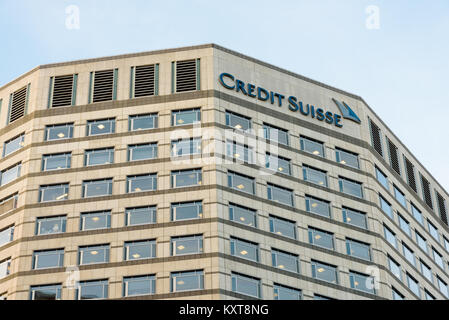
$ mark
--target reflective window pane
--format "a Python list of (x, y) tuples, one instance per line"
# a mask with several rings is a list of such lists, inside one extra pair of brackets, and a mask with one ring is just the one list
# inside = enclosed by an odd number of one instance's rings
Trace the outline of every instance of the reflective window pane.
[(129, 127), (130, 131), (136, 131), (140, 130), (153, 129), (158, 127), (158, 115), (156, 114), (146, 114), (142, 115), (138, 115), (130, 116), (129, 119)]
[(71, 153), (61, 153), (63, 154), (44, 155), (42, 161), (42, 171), (47, 171), (56, 170), (67, 169), (71, 167)]
[(63, 184), (59, 185), (41, 186), (39, 192), (39, 202), (43, 202), (58, 201), (67, 200), (68, 198), (69, 186), (68, 184)]
[(428, 222), (428, 228), (429, 232), (434, 239), (439, 243), (440, 241), (439, 233), (437, 228), (429, 221)]
[(155, 258), (156, 256), (156, 240), (144, 240), (146, 241), (125, 242), (124, 247), (124, 260), (126, 261), (146, 259)]
[(317, 279), (336, 284), (338, 283), (338, 280), (337, 267), (315, 261), (311, 261), (312, 271), (312, 276)]
[(150, 144), (146, 144), (132, 145), (128, 146), (128, 161), (137, 161), (151, 159), (157, 158), (158, 147), (157, 143), (148, 143)]
[(55, 234), (62, 233), (66, 232), (66, 223), (67, 217), (65, 216), (60, 216), (56, 217), (49, 217), (37, 218), (36, 225), (36, 235), (40, 235)]
[(248, 208), (233, 204), (229, 204), (229, 216), (232, 221), (253, 227), (257, 227), (257, 215), (256, 211)]
[(46, 286), (32, 286), (30, 289), (30, 299), (33, 300), (60, 300), (61, 298), (62, 285), (50, 285)]
[(321, 186), (327, 187), (328, 185), (327, 177), (327, 173), (323, 171), (304, 165), (303, 168), (303, 174), (304, 180)]
[(385, 226), (384, 227), (384, 232), (385, 238), (393, 247), (397, 248), (397, 243), (396, 236), (390, 229)]
[(255, 194), (255, 185), (254, 178), (249, 177), (239, 174), (231, 172), (228, 172), (228, 187), (230, 187), (236, 189), (240, 191), (246, 192), (251, 194)]
[(394, 260), (390, 257), (388, 257), (389, 268), (392, 273), (400, 280), (402, 279), (402, 277), (401, 266)]
[(247, 241), (235, 238), (231, 238), (230, 243), (230, 245), (231, 255), (239, 257), (245, 259), (258, 262), (259, 257), (259, 249), (257, 244)]
[(339, 177), (339, 179), (340, 191), (347, 194), (360, 198), (363, 198), (363, 191), (362, 184), (358, 182), (350, 180), (346, 178)]
[(342, 214), (343, 212), (343, 221), (348, 224), (359, 227), (364, 229), (368, 229), (367, 222), (366, 214), (355, 210), (343, 207)]
[(172, 188), (176, 188), (194, 186), (203, 184), (202, 183), (202, 170), (200, 169), (193, 169), (195, 170), (190, 170), (172, 171), (171, 174), (171, 178)]
[(87, 124), (87, 136), (101, 135), (106, 134), (111, 134), (115, 132), (115, 119), (106, 119), (102, 120), (96, 120), (88, 121)]
[(421, 268), (421, 272), (432, 284), (433, 282), (433, 277), (432, 272), (429, 266), (426, 264), (421, 260), (420, 261)]
[(0, 231), (0, 247), (4, 245), (13, 241), (14, 235), (14, 226), (12, 226), (5, 229), (1, 230)]
[(0, 186), (3, 186), (15, 180), (20, 177), (21, 173), (21, 163), (18, 164), (12, 167), (2, 171), (0, 177)]
[(302, 299), (302, 295), (301, 290), (291, 288), (275, 284), (274, 287), (274, 300), (300, 300)]
[(126, 297), (134, 296), (151, 295), (155, 294), (156, 278), (155, 276), (139, 276), (135, 277), (123, 277), (123, 296)]
[(127, 192), (130, 193), (143, 192), (148, 191), (152, 191), (157, 190), (157, 174), (148, 174), (146, 175), (132, 176), (128, 176), (127, 179)]
[(269, 154), (267, 154), (266, 157), (266, 168), (276, 172), (288, 175), (291, 175), (291, 165), (290, 160), (282, 157)]
[(415, 231), (417, 244), (418, 244), (421, 249), (427, 253), (428, 253), (428, 249), (426, 239), (422, 237), (419, 233)]
[(420, 291), (420, 289), (418, 281), (408, 274), (407, 275), (407, 281), (409, 289), (417, 296), (419, 297), (421, 296)]
[(23, 148), (24, 144), (25, 133), (20, 135), (12, 139), (5, 142), (4, 145), (3, 153), (3, 157), (5, 157), (22, 148)]
[(73, 130), (74, 126), (72, 122), (69, 124), (56, 125), (48, 126), (46, 128), (45, 137), (45, 141), (47, 141), (60, 140), (73, 138)]
[(172, 221), (179, 221), (184, 220), (197, 219), (202, 218), (203, 211), (202, 208), (202, 202), (199, 201), (197, 202), (175, 203), (171, 205), (171, 209)]
[(1, 262), (0, 263), (0, 279), (1, 279), (9, 275), (10, 274), (11, 258), (8, 258), (8, 259)]
[(244, 116), (234, 113), (227, 111), (226, 112), (226, 125), (229, 126), (233, 127), (234, 129), (246, 131), (250, 129), (251, 129), (251, 120), (248, 118)]
[(87, 213), (82, 213), (81, 216), (81, 223), (80, 230), (85, 231), (89, 230), (93, 230), (106, 229), (111, 227), (111, 211), (101, 211), (97, 212)]
[(371, 260), (370, 245), (368, 244), (357, 241), (351, 239), (347, 239), (346, 242), (347, 254), (351, 256), (370, 261)]
[(340, 149), (336, 148), (336, 161), (339, 163), (355, 168), (359, 169), (359, 162), (358, 155), (354, 153), (350, 152)]
[(203, 252), (203, 235), (195, 236), (173, 237), (171, 240), (171, 254), (174, 256), (184, 255), (191, 254), (199, 254)]
[(393, 218), (393, 210), (390, 203), (385, 200), (382, 196), (379, 196), (381, 209), (382, 209), (384, 213), (386, 213), (392, 220)]
[(105, 263), (109, 262), (109, 245), (103, 245), (99, 246), (95, 246), (81, 247), (79, 249), (79, 265), (84, 265), (101, 263)]
[(411, 230), (409, 222), (405, 219), (402, 215), (398, 214), (399, 224), (401, 229), (410, 237), (411, 237)]
[(35, 251), (33, 254), (33, 270), (40, 269), (53, 268), (62, 267), (64, 262), (64, 250), (62, 249), (60, 250), (39, 251)]
[(114, 163), (114, 148), (105, 148), (107, 149), (86, 150), (85, 153), (85, 166), (90, 166), (101, 165), (110, 164)]
[(413, 204), (411, 205), (412, 209), (412, 213), (415, 219), (422, 225), (424, 225), (423, 217), (421, 211), (418, 209)]
[(259, 279), (241, 275), (239, 274), (233, 273), (231, 277), (232, 279), (232, 291), (238, 293), (257, 298), (260, 298), (261, 294), (260, 291), (260, 281)]
[(272, 216), (270, 216), (269, 220), (270, 228), (270, 232), (274, 233), (278, 235), (296, 239), (296, 227), (294, 222), (286, 220)]
[(387, 176), (378, 168), (377, 167), (375, 168), (376, 172), (376, 177), (379, 182), (388, 190), (389, 190), (389, 185)]
[(351, 288), (369, 293), (374, 294), (375, 294), (374, 279), (373, 277), (350, 271), (350, 280)]
[(252, 148), (246, 145), (244, 145), (228, 140), (226, 144), (226, 155), (229, 157), (234, 159), (234, 161), (244, 163), (248, 163), (253, 164), (254, 162), (254, 152)]
[(290, 206), (294, 206), (294, 195), (292, 190), (284, 188), (270, 184), (268, 184), (267, 187), (268, 199), (276, 202)]
[(156, 223), (156, 218), (157, 208), (154, 206), (148, 206), (150, 207), (129, 208), (125, 210), (125, 225), (127, 226), (131, 226), (148, 224), (152, 224)]
[(323, 143), (309, 138), (304, 137), (300, 137), (300, 142), (301, 150), (316, 155), (316, 156), (325, 157), (324, 152), (324, 145)]
[(288, 132), (287, 130), (279, 128), (266, 124), (265, 123), (263, 128), (264, 132), (264, 138), (269, 140), (274, 141), (280, 144), (286, 145), (288, 146), (289, 145)]
[(412, 250), (407, 247), (404, 243), (402, 243), (403, 251), (403, 253), (406, 259), (414, 266), (416, 266), (416, 263), (414, 254)]
[(273, 249), (272, 250), (272, 263), (274, 267), (284, 270), (296, 273), (300, 273), (299, 266), (299, 260), (298, 256), (293, 254)]
[(330, 202), (329, 202), (316, 198), (307, 195), (305, 196), (306, 206), (306, 210), (309, 212), (320, 215), (326, 217), (331, 217), (331, 211)]
[(308, 235), (309, 233), (309, 243), (322, 247), (329, 249), (334, 250), (334, 243), (333, 234), (327, 232), (312, 228), (309, 228)]
[(176, 126), (192, 124), (197, 123), (201, 121), (201, 109), (197, 108), (193, 109), (189, 109), (172, 111), (172, 126)]
[(171, 273), (171, 292), (176, 292), (196, 290), (200, 290), (204, 288), (204, 275), (202, 270), (200, 271), (183, 272)]
[(112, 186), (113, 182), (112, 179), (101, 179), (103, 180), (84, 181), (82, 185), (82, 192), (83, 198), (94, 197), (110, 195), (112, 194)]
[(77, 287), (76, 294), (76, 300), (102, 299), (108, 299), (108, 280), (103, 280), (101, 281), (93, 281), (79, 282)]

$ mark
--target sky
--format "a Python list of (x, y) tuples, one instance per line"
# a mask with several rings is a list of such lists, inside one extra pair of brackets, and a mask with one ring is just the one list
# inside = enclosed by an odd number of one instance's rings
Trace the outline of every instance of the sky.
[[(0, 52), (0, 87), (38, 65), (66, 61), (210, 43), (215, 43), (280, 67), (361, 96), (445, 189), (449, 191), (449, 148), (445, 147), (449, 134), (448, 122), (449, 114), (449, 0), (420, 1), (416, 0), (256, 0), (235, 1), (197, 0), (129, 0), (125, 1), (111, 0), (0, 0), (0, 35), (3, 43)], [(75, 11), (65, 12), (71, 5), (79, 9), (79, 25), (72, 18)]]

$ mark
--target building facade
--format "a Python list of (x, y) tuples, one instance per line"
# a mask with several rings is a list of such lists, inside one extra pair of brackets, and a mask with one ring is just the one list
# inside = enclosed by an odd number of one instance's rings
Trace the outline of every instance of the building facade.
[(40, 66), (0, 88), (0, 135), (1, 139), (0, 182), (0, 297), (4, 299), (313, 299), (449, 299), (449, 230), (447, 216), (448, 194), (376, 115), (362, 98), (215, 45), (199, 46)]

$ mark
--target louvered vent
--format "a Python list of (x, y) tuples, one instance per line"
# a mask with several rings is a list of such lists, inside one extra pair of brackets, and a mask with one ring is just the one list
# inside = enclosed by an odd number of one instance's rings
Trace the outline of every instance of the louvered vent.
[(387, 138), (389, 151), (390, 163), (391, 167), (399, 174), (401, 174), (399, 160), (398, 152), (398, 148), (395, 145), (391, 140)]
[(432, 196), (431, 198), (430, 184), (426, 178), (424, 178), (421, 174), (421, 180), (423, 192), (423, 197), (426, 204), (432, 209), (433, 209)]
[(155, 65), (148, 65), (146, 66), (137, 66), (135, 74), (135, 83), (134, 94), (135, 98), (147, 96), (151, 96), (155, 94)]
[(193, 59), (193, 60), (180, 61), (176, 62), (176, 92), (183, 92), (197, 90), (197, 60)]
[(10, 111), (9, 123), (11, 123), (19, 119), (25, 115), (25, 112), (27, 100), (27, 87), (25, 87), (17, 91), (12, 94), (12, 101)]
[(441, 220), (447, 225), (448, 225), (447, 212), (446, 207), (445, 200), (438, 192), (436, 193), (437, 197), (438, 204)]
[(381, 134), (380, 129), (374, 122), (370, 121), (371, 133), (372, 137), (372, 141), (374, 149), (382, 156), (383, 156), (383, 153), (381, 139)]
[(65, 76), (58, 76), (54, 78), (54, 83), (52, 103), (52, 107), (56, 107), (69, 106), (72, 104), (72, 98), (74, 78), (73, 75), (69, 75)]
[(94, 80), (93, 101), (94, 103), (98, 102), (109, 101), (113, 100), (114, 80), (114, 70), (112, 69), (110, 70), (100, 71), (96, 71)]
[(404, 156), (406, 166), (407, 178), (408, 185), (416, 192), (417, 192), (417, 187), (415, 178), (415, 174), (414, 165), (405, 157)]

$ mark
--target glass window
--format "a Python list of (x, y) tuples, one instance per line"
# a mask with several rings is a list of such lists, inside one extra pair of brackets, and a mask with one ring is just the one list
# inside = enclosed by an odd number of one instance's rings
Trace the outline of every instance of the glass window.
[(228, 157), (233, 158), (235, 159), (233, 161), (253, 164), (254, 162), (254, 152), (252, 148), (246, 145), (243, 145), (238, 143), (234, 141), (227, 140), (226, 145), (226, 153)]
[(328, 185), (327, 177), (327, 173), (323, 171), (316, 169), (313, 168), (306, 165), (303, 165), (303, 174), (304, 180), (321, 186), (327, 187)]
[(129, 117), (129, 130), (132, 131), (144, 130), (149, 129), (153, 129), (158, 127), (158, 115), (156, 114), (144, 114), (142, 115), (134, 115)]
[(330, 202), (316, 198), (306, 195), (305, 198), (306, 206), (306, 210), (309, 212), (320, 215), (326, 217), (331, 217), (331, 211)]
[(5, 229), (1, 230), (0, 231), (0, 247), (4, 245), (13, 241), (14, 235), (14, 226), (11, 226)]
[(103, 211), (84, 213), (81, 214), (80, 225), (80, 230), (82, 231), (93, 230), (106, 229), (111, 227), (111, 212), (110, 210), (108, 211)]
[(273, 185), (268, 183), (267, 188), (267, 195), (268, 199), (276, 202), (284, 204), (290, 206), (294, 206), (294, 195), (292, 190)]
[(71, 153), (60, 153), (62, 154), (58, 154), (44, 155), (42, 159), (42, 171), (47, 171), (56, 170), (67, 169), (71, 167)]
[(410, 237), (412, 236), (411, 234), (411, 230), (409, 222), (405, 219), (402, 215), (398, 214), (399, 224), (401, 229)]
[(309, 228), (308, 232), (309, 238), (309, 243), (322, 247), (329, 249), (334, 250), (334, 243), (333, 234), (320, 230), (312, 228)]
[(54, 217), (47, 217), (37, 218), (36, 223), (36, 235), (45, 235), (52, 234), (65, 233), (66, 231), (66, 225), (67, 217), (65, 216), (58, 216)]
[(347, 254), (351, 256), (366, 260), (371, 261), (370, 246), (369, 244), (364, 243), (354, 240), (350, 239), (346, 239), (346, 244)]
[(418, 244), (421, 249), (425, 252), (428, 253), (428, 249), (426, 239), (420, 235), (417, 231), (415, 231), (417, 244)]
[(11, 258), (9, 258), (0, 262), (0, 279), (1, 279), (9, 275), (10, 273)]
[(401, 281), (402, 277), (401, 266), (395, 260), (388, 256), (388, 260), (389, 266), (390, 271)]
[(99, 165), (110, 164), (114, 163), (114, 148), (103, 148), (105, 149), (87, 150), (85, 151), (85, 155), (84, 162), (85, 166), (92, 166)]
[(291, 238), (296, 239), (296, 227), (294, 222), (282, 219), (277, 217), (271, 216), (269, 217), (270, 231), (270, 232), (283, 236)]
[(199, 254), (203, 252), (203, 235), (193, 235), (195, 236), (171, 237), (171, 252), (172, 256), (176, 256), (192, 254)]
[(333, 299), (322, 295), (314, 294), (314, 300), (321, 301), (321, 300), (325, 301), (330, 300), (335, 300)]
[(69, 123), (69, 124), (56, 125), (46, 126), (45, 137), (45, 141), (47, 141), (60, 140), (73, 138), (73, 131), (74, 127), (73, 123)]
[(156, 282), (156, 278), (153, 274), (148, 276), (124, 277), (123, 280), (123, 297), (139, 296), (150, 295), (154, 295), (155, 293)]
[(257, 298), (260, 298), (261, 296), (260, 279), (255, 278), (235, 273), (232, 273), (232, 291), (238, 293)]
[(300, 267), (298, 255), (293, 254), (274, 249), (272, 249), (272, 263), (273, 267), (274, 267), (284, 270), (296, 273), (300, 273)]
[(126, 261), (146, 259), (155, 258), (156, 256), (156, 240), (144, 240), (146, 241), (124, 242), (124, 260)]
[(445, 237), (443, 237), (444, 241), (444, 246), (447, 252), (449, 252), (449, 240)]
[(383, 212), (387, 214), (392, 220), (393, 218), (393, 210), (390, 203), (387, 201), (380, 195), (379, 197), (380, 201), (380, 205)]
[(347, 194), (360, 198), (363, 198), (363, 192), (362, 183), (350, 180), (346, 178), (340, 177), (339, 176), (339, 181), (340, 191)]
[(365, 229), (368, 229), (367, 222), (366, 214), (365, 213), (344, 207), (342, 209), (343, 218), (343, 222), (344, 222), (351, 225)]
[(129, 208), (125, 209), (125, 225), (128, 226), (143, 225), (148, 224), (152, 224), (156, 223), (156, 218), (157, 210), (156, 206), (145, 206), (147, 207)]
[(422, 274), (432, 283), (433, 283), (433, 279), (432, 272), (429, 266), (426, 264), (420, 259), (421, 269)]
[(324, 144), (321, 142), (308, 138), (301, 136), (300, 138), (300, 142), (301, 150), (321, 157), (325, 157), (324, 152)]
[(403, 300), (406, 298), (394, 288), (392, 288), (392, 294), (393, 300)]
[(203, 270), (199, 270), (201, 271), (197, 271), (181, 272), (171, 273), (171, 292), (176, 292), (196, 290), (200, 290), (204, 288), (204, 275)]
[(425, 296), (426, 300), (436, 300), (435, 297), (426, 290), (425, 291)]
[(412, 250), (407, 247), (404, 243), (402, 243), (403, 251), (403, 253), (405, 257), (412, 265), (416, 267), (416, 263), (414, 254)]
[(229, 206), (229, 219), (232, 221), (249, 226), (253, 227), (257, 227), (257, 214), (256, 210), (251, 209), (234, 204), (230, 203)]
[(87, 265), (92, 264), (105, 263), (109, 262), (109, 245), (100, 245), (98, 246), (91, 246), (79, 247), (79, 255), (78, 257), (79, 265)]
[(86, 136), (91, 136), (109, 134), (115, 133), (115, 119), (104, 119), (102, 120), (92, 120), (87, 122), (87, 131)]
[(22, 148), (23, 148), (25, 135), (23, 132), (22, 134), (14, 138), (9, 140), (4, 143), (3, 156), (4, 157), (5, 157)]
[(79, 282), (76, 291), (76, 300), (102, 299), (108, 299), (108, 280), (101, 280), (99, 281), (87, 281)]
[(60, 185), (55, 185), (41, 186), (39, 190), (39, 202), (44, 202), (68, 200), (69, 184), (58, 184)]
[(349, 152), (339, 148), (336, 148), (336, 161), (339, 163), (355, 168), (359, 169), (360, 168), (358, 156), (356, 153)]
[(429, 220), (428, 222), (428, 228), (429, 232), (434, 239), (439, 243), (440, 241), (438, 230)]
[(338, 283), (338, 280), (337, 267), (312, 260), (311, 262), (312, 270), (312, 276), (313, 278), (336, 284)]
[(152, 191), (157, 190), (157, 174), (144, 174), (146, 175), (128, 176), (127, 179), (127, 193), (134, 193), (139, 192)]
[(201, 154), (202, 143), (201, 138), (192, 138), (188, 139), (182, 139), (174, 141), (171, 142), (171, 151), (172, 157), (179, 157), (189, 155), (196, 155)]
[(388, 190), (389, 190), (389, 185), (387, 176), (376, 166), (375, 168), (376, 172), (376, 177), (377, 179), (380, 183), (382, 185)]
[(258, 244), (243, 240), (237, 238), (231, 237), (230, 242), (230, 249), (231, 255), (245, 259), (253, 261), (259, 261), (259, 249)]
[(228, 187), (252, 194), (255, 194), (255, 185), (254, 178), (253, 178), (239, 174), (229, 171), (228, 174)]
[(416, 220), (422, 225), (424, 225), (423, 217), (421, 211), (416, 208), (417, 207), (412, 204), (411, 203), (412, 213), (413, 215)]
[(6, 213), (17, 208), (18, 196), (18, 194), (14, 194), (12, 195), (2, 199), (0, 199), (0, 212), (2, 212), (2, 214)]
[(112, 188), (113, 180), (111, 179), (100, 179), (102, 180), (83, 181), (82, 186), (82, 196), (83, 198), (94, 197), (110, 195), (112, 194)]
[(268, 168), (271, 170), (288, 175), (291, 175), (291, 165), (290, 160), (279, 156), (272, 155), (268, 153), (266, 155), (266, 168)]
[(420, 297), (420, 292), (419, 283), (411, 276), (407, 273), (407, 281), (409, 289), (418, 297)]
[(274, 300), (301, 300), (302, 298), (302, 294), (301, 290), (296, 289), (276, 284), (274, 284)]
[(443, 256), (437, 251), (432, 247), (432, 251), (434, 260), (436, 264), (442, 268), (445, 271), (444, 264)]
[(251, 129), (251, 119), (241, 115), (227, 111), (226, 112), (226, 125), (234, 128), (238, 130), (241, 130), (246, 131), (250, 129)]
[(192, 124), (196, 123), (201, 122), (201, 110), (200, 108), (197, 108), (193, 109), (188, 109), (172, 111), (172, 121), (171, 119), (172, 126), (176, 126)]
[(200, 169), (194, 169), (192, 170), (186, 170), (172, 171), (171, 174), (171, 184), (172, 188), (179, 188), (193, 186), (202, 185), (202, 170)]
[(33, 254), (33, 263), (32, 270), (40, 269), (53, 268), (63, 267), (64, 259), (64, 249), (57, 249), (59, 250), (36, 251)]
[(60, 300), (61, 298), (62, 285), (58, 284), (58, 285), (33, 286), (30, 289), (30, 300)]
[(362, 274), (356, 272), (350, 271), (350, 282), (351, 288), (362, 291), (372, 294), (375, 294), (374, 278), (373, 277)]
[(447, 298), (449, 298), (449, 290), (447, 285), (441, 278), (437, 277), (438, 286), (441, 293)]
[(194, 201), (196, 202), (174, 203), (171, 206), (171, 215), (172, 221), (177, 221), (194, 219), (198, 219), (202, 218), (203, 214), (203, 207), (201, 201)]
[(406, 199), (404, 193), (400, 190), (394, 184), (394, 191), (395, 197), (398, 201), (403, 207), (407, 208)]
[(278, 143), (283, 144), (288, 146), (289, 144), (288, 131), (284, 129), (278, 128), (268, 124), (264, 123), (263, 129), (264, 131), (264, 138)]
[(21, 163), (19, 163), (12, 167), (2, 171), (1, 173), (0, 180), (0, 186), (3, 186), (15, 180), (20, 177), (21, 171)]

